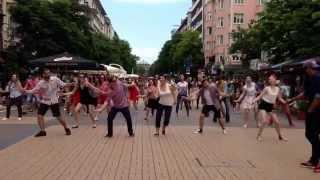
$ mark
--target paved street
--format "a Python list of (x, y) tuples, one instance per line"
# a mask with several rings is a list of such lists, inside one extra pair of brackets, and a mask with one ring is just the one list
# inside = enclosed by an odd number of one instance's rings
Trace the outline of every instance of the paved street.
[[(46, 179), (50, 180), (57, 179), (65, 180), (70, 179), (135, 179), (139, 180), (144, 179), (232, 179), (273, 180), (294, 179), (299, 180), (303, 179), (308, 180), (319, 179), (318, 175), (314, 174), (311, 170), (299, 167), (299, 163), (308, 157), (310, 149), (304, 138), (303, 122), (297, 122), (297, 128), (287, 128), (287, 122), (282, 118), (284, 134), (289, 138), (289, 142), (278, 142), (274, 129), (266, 129), (264, 136), (264, 141), (260, 143), (255, 140), (257, 130), (254, 126), (254, 122), (251, 123), (251, 128), (246, 129), (240, 128), (241, 120), (239, 113), (233, 113), (232, 122), (229, 126), (227, 135), (223, 135), (219, 127), (213, 124), (211, 118), (206, 121), (207, 126), (203, 135), (192, 134), (195, 127), (198, 111), (194, 110), (189, 119), (184, 114), (178, 117), (173, 116), (171, 125), (166, 136), (154, 137), (154, 121), (144, 122), (143, 117), (143, 110), (132, 112), (135, 126), (136, 137), (132, 138), (127, 137), (125, 122), (120, 115), (116, 120), (114, 139), (104, 139), (105, 129), (105, 121), (99, 121), (98, 129), (91, 129), (87, 115), (82, 117), (82, 127), (73, 131), (73, 135), (69, 137), (65, 136), (61, 127), (52, 120), (48, 121), (50, 125), (47, 130), (48, 136), (40, 139), (28, 137), (36, 131), (35, 118), (27, 117), (21, 122), (14, 120), (0, 122), (1, 140), (2, 148), (10, 146), (0, 151), (0, 180), (18, 180), (23, 179), (42, 180)], [(100, 118), (105, 120), (105, 114)], [(70, 125), (72, 119), (68, 117)]]

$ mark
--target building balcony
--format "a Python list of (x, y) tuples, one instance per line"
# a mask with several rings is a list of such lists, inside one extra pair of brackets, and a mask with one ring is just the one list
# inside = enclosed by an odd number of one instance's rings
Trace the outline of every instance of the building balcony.
[(202, 21), (203, 17), (203, 8), (200, 8), (198, 12), (193, 16), (191, 20), (191, 24), (194, 24), (195, 20), (197, 23), (198, 21)]
[(190, 10), (190, 12), (193, 12), (197, 7), (201, 5), (202, 8), (202, 0), (196, 0), (196, 1), (192, 6)]

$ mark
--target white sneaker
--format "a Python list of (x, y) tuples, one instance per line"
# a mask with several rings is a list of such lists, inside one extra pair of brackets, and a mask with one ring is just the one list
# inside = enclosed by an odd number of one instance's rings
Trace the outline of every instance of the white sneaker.
[(257, 139), (257, 141), (261, 142), (263, 140), (261, 136), (258, 136)]
[(100, 121), (99, 120), (98, 116), (95, 116), (94, 120), (96, 121)]
[(248, 128), (248, 126), (249, 125), (245, 124), (244, 123), (243, 128)]
[(203, 132), (204, 131), (199, 129), (193, 132), (195, 134), (202, 134)]
[(7, 121), (9, 119), (5, 117), (1, 119), (3, 120), (1, 121)]
[(226, 134), (224, 135), (228, 134), (226, 129), (224, 129), (223, 132), (223, 134)]
[(21, 121), (23, 119), (20, 117), (19, 116), (18, 121)]

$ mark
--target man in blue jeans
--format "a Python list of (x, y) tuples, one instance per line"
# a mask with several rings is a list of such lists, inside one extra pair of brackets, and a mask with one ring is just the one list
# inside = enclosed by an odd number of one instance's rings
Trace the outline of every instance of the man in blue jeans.
[(306, 121), (305, 133), (306, 137), (312, 146), (312, 154), (310, 158), (307, 162), (301, 163), (302, 166), (307, 167), (312, 167), (316, 173), (320, 173), (320, 166), (319, 162), (320, 158), (320, 118), (319, 120), (320, 114), (320, 74), (318, 70), (320, 66), (314, 61), (312, 61), (304, 64), (305, 71), (307, 76), (304, 86), (304, 92), (291, 100), (296, 100), (306, 98), (309, 103)]

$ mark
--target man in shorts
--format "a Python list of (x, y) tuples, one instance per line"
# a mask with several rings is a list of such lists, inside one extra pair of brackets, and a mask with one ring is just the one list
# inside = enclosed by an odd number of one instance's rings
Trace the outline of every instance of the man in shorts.
[(60, 123), (64, 128), (66, 135), (71, 135), (71, 131), (68, 127), (62, 115), (61, 115), (59, 103), (59, 93), (60, 89), (70, 85), (60, 80), (59, 78), (53, 76), (52, 77), (49, 69), (44, 69), (42, 75), (43, 78), (33, 89), (29, 90), (25, 90), (25, 92), (29, 94), (33, 94), (38, 93), (40, 98), (40, 104), (38, 110), (38, 117), (37, 117), (39, 128), (40, 126), (40, 132), (38, 132), (35, 136), (35, 137), (39, 137), (46, 136), (45, 125), (44, 120), (44, 116), (48, 110), (50, 108), (54, 117), (56, 117)]
[(215, 114), (223, 131), (224, 134), (228, 133), (227, 132), (223, 121), (221, 117), (221, 105), (219, 99), (220, 95), (216, 85), (213, 83), (209, 84), (208, 80), (206, 79), (205, 78), (202, 82), (202, 87), (199, 92), (199, 95), (203, 104), (203, 108), (200, 115), (199, 120), (199, 129), (194, 133), (202, 134), (203, 132), (204, 122), (204, 118), (209, 116), (210, 111), (213, 111)]

